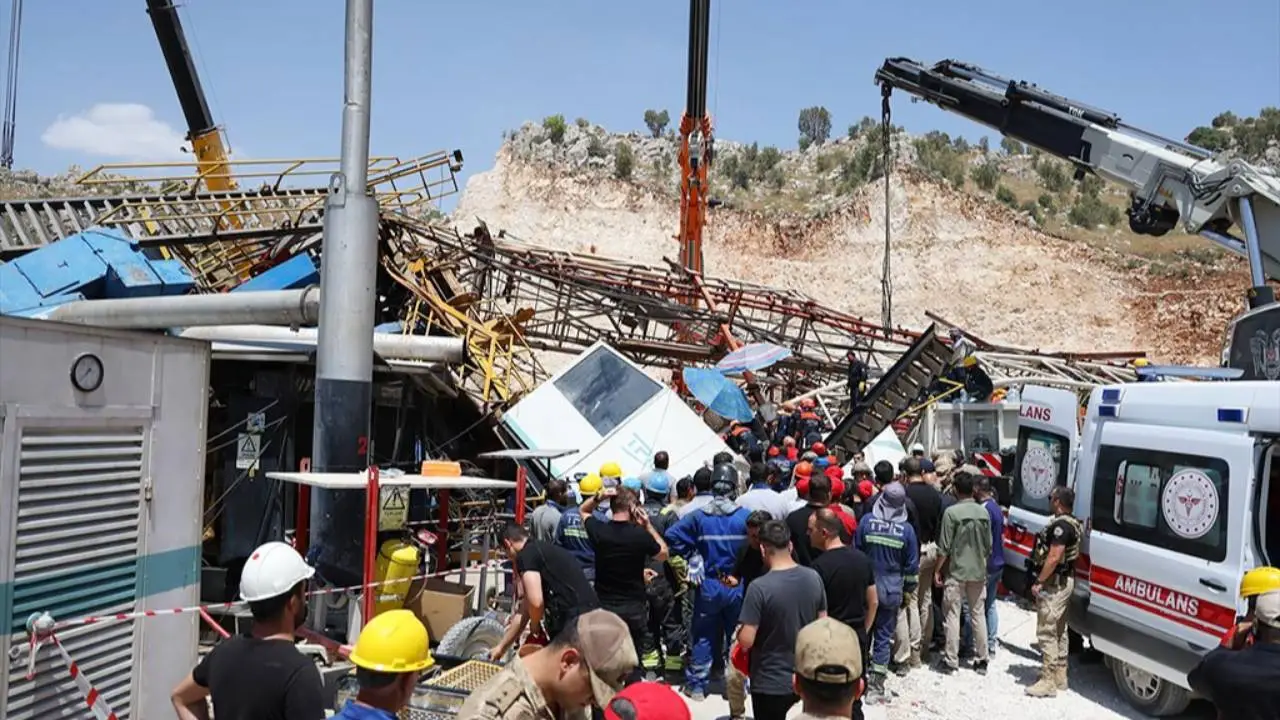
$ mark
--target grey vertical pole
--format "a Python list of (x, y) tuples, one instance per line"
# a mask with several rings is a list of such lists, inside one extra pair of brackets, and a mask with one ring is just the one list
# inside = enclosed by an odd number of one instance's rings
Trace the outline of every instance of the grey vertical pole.
[[(318, 337), (312, 464), (315, 472), (360, 472), (368, 466), (372, 387), (372, 345), (376, 292), (378, 207), (367, 189), (370, 122), (373, 0), (346, 0), (345, 69), (340, 172), (330, 177), (323, 227), (321, 282), (322, 291)], [(311, 498), (311, 543), (313, 559), (329, 580), (345, 584), (359, 581), (363, 560), (361, 551), (365, 510), (363, 492), (316, 490)]]
[(1275, 292), (1266, 282), (1266, 274), (1260, 247), (1260, 239), (1250, 197), (1238, 198), (1239, 220), (1244, 232), (1245, 248), (1248, 260), (1252, 286), (1248, 292), (1248, 305), (1251, 309), (1275, 303)]

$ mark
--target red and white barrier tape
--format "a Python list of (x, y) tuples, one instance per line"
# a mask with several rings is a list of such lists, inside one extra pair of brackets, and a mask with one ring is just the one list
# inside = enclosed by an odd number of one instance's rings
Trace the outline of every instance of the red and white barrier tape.
[(88, 680), (55, 635), (50, 635), (51, 642), (58, 650), (67, 668), (69, 675), (76, 684), (84, 698), (86, 704), (98, 720), (117, 720), (117, 716), (106, 703), (99, 692)]
[[(212, 610), (224, 610), (247, 605), (243, 600), (230, 602), (166, 609), (155, 609), (98, 616), (91, 616), (70, 620), (57, 621), (53, 626), (52, 631), (60, 631), (68, 628), (164, 616), (205, 612)], [(407, 578), (334, 588), (323, 588), (307, 592), (307, 597), (338, 594), (398, 583), (411, 582), (436, 577), (441, 577), (467, 571), (486, 571), (502, 569), (498, 561), (491, 561), (487, 564), (480, 564), (438, 572), (419, 575)]]

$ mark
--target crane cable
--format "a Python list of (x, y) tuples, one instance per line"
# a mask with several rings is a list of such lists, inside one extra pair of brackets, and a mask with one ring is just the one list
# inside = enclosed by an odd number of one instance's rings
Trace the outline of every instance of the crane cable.
[(884, 206), (884, 242), (882, 276), (882, 326), (887, 338), (892, 332), (892, 291), (891, 268), (891, 219), (890, 188), (891, 152), (891, 120), (890, 97), (892, 90), (890, 85), (882, 84), (882, 124), (881, 128), (883, 159), (883, 168), (885, 199)]
[(23, 0), (12, 0), (10, 30), (8, 44), (8, 60), (4, 106), (2, 139), (0, 137), (0, 165), (7, 169), (12, 169), (15, 140), (16, 110), (18, 89), (18, 80)]

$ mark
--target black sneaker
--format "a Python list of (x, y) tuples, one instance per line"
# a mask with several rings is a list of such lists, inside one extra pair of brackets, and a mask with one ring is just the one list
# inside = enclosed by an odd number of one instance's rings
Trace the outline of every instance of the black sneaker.
[(957, 672), (958, 668), (949, 664), (944, 661), (939, 661), (935, 668), (936, 672), (942, 675), (951, 675)]
[(972, 665), (973, 671), (980, 675), (986, 676), (988, 669), (988, 661), (984, 660), (974, 661)]
[(910, 672), (910, 666), (906, 664), (894, 662), (890, 662), (888, 665), (888, 669), (896, 675), (900, 677), (905, 677)]

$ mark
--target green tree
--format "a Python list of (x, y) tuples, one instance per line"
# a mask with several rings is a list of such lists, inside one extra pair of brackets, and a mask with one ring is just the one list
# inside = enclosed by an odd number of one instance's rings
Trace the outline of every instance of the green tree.
[(963, 136), (958, 136), (954, 138), (952, 143), (955, 150), (962, 153), (968, 152), (970, 148), (968, 141)]
[(1017, 209), (1019, 205), (1017, 196), (1010, 188), (1000, 183), (996, 190), (996, 200), (1012, 208)]
[(773, 146), (767, 146), (759, 150), (756, 156), (753, 175), (758, 178), (762, 178), (780, 162), (782, 156), (778, 148)]
[(557, 144), (562, 144), (567, 128), (566, 120), (562, 114), (545, 117), (542, 123), (543, 129), (546, 130), (552, 143)]
[(1074, 225), (1085, 228), (1091, 228), (1101, 225), (1115, 226), (1120, 220), (1122, 216), (1120, 209), (1106, 203), (1098, 197), (1082, 195), (1077, 199), (1068, 212), (1068, 221)]
[(614, 152), (614, 175), (619, 179), (628, 180), (631, 178), (634, 164), (634, 156), (631, 146), (626, 141), (621, 141), (616, 146)]
[(644, 120), (645, 124), (653, 138), (660, 138), (663, 132), (670, 121), (669, 113), (666, 109), (659, 111), (649, 109), (644, 112)]
[(1226, 131), (1216, 128), (1201, 126), (1196, 128), (1186, 137), (1186, 141), (1191, 144), (1215, 152), (1220, 152), (1228, 149), (1231, 144), (1231, 135)]
[[(805, 147), (811, 144), (821, 144), (829, 138), (831, 129), (831, 117), (829, 111), (823, 106), (813, 106), (800, 111), (798, 122), (798, 129)], [(804, 143), (807, 138), (808, 143)]]
[(1104, 185), (1103, 181), (1095, 175), (1088, 174), (1083, 176), (1080, 182), (1080, 194), (1085, 197), (1094, 198), (1099, 198)]
[(1021, 142), (1005, 136), (1001, 141), (1001, 149), (1006, 155), (1015, 156), (1026, 154), (1026, 148)]
[(993, 158), (989, 158), (970, 170), (970, 175), (979, 188), (985, 191), (992, 191), (996, 186), (1000, 177), (1000, 169), (998, 164)]
[(947, 181), (957, 187), (964, 187), (966, 171), (963, 155), (955, 149), (950, 138), (945, 132), (932, 131), (924, 136), (914, 141), (919, 165), (936, 179)]
[(1212, 127), (1220, 129), (1233, 127), (1239, 123), (1239, 119), (1232, 111), (1226, 111), (1214, 117), (1211, 123)]
[(978, 146), (980, 150), (984, 155), (990, 153), (990, 149), (989, 138), (985, 135), (980, 138), (978, 142)]

